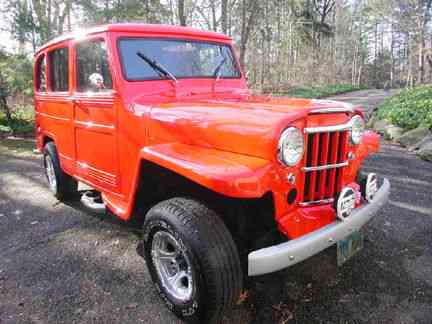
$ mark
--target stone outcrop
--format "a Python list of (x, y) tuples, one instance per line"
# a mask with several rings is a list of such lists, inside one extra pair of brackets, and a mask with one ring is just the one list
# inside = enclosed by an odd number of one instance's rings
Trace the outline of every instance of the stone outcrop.
[(412, 147), (423, 140), (426, 137), (432, 134), (428, 128), (424, 128), (420, 127), (409, 131), (405, 133), (397, 139), (397, 143), (398, 142), (403, 146), (408, 148)]

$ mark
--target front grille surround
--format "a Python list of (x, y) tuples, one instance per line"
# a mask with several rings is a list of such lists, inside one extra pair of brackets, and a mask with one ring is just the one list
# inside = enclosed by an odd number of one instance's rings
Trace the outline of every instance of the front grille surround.
[(324, 204), (333, 202), (336, 196), (342, 190), (342, 181), (344, 168), (349, 165), (348, 156), (349, 134), (349, 125), (343, 125), (309, 128), (305, 129), (306, 136), (304, 164), (306, 165), (302, 168), (304, 176), (304, 184), (303, 199), (300, 205), (304, 206)]

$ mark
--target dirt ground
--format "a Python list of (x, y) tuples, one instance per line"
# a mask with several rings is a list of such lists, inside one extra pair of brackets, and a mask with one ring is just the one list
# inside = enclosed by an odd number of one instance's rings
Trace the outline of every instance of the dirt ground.
[[(40, 157), (31, 153), (32, 143), (1, 140), (0, 145), (0, 323), (181, 323), (167, 311), (155, 291), (143, 260), (135, 251), (140, 232), (109, 216), (97, 216), (83, 209), (79, 204), (67, 205), (57, 202), (49, 192), (42, 171)], [(226, 316), (224, 323), (432, 323), (432, 164), (417, 159), (397, 146), (384, 145), (381, 153), (366, 160), (365, 169), (388, 177), (393, 186), (389, 205), (364, 228), (365, 240), (364, 250), (339, 269), (336, 265), (335, 250), (331, 249), (289, 269), (274, 274), (253, 278), (248, 299)]]

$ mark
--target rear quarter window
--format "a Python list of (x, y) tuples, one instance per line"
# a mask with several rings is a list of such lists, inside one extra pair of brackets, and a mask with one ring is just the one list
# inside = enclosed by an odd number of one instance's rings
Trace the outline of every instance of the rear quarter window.
[(68, 80), (69, 70), (68, 64), (69, 58), (69, 52), (67, 47), (54, 50), (49, 53), (49, 60), (50, 82), (50, 87), (51, 91), (58, 92), (64, 92), (69, 90), (69, 84)]

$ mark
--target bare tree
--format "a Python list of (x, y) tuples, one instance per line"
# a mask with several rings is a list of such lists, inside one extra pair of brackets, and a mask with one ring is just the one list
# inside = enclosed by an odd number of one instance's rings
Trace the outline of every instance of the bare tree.
[(221, 17), (222, 33), (227, 34), (228, 34), (228, 0), (222, 0), (221, 3)]
[(260, 8), (259, 7), (259, 0), (242, 0), (241, 9), (241, 26), (240, 49), (240, 63), (243, 67), (245, 63), (245, 58), (247, 46), (252, 29), (257, 19), (258, 12)]
[(183, 0), (178, 0), (178, 15), (179, 21), (181, 26), (186, 26), (186, 22), (185, 5), (185, 1)]

